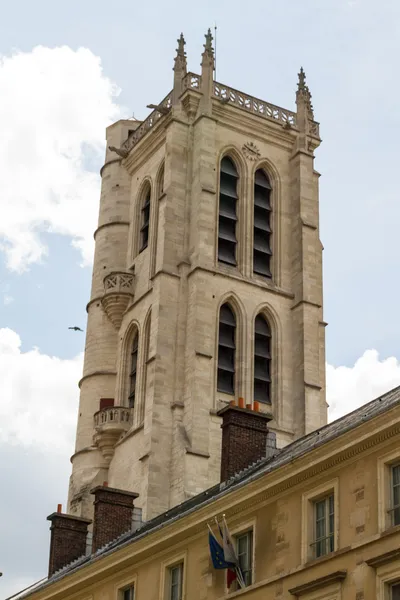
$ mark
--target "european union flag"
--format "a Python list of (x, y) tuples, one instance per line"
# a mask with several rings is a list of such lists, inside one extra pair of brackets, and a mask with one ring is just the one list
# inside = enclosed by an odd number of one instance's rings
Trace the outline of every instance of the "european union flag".
[(226, 561), (224, 556), (224, 552), (222, 546), (218, 542), (214, 535), (213, 535), (210, 530), (209, 535), (209, 545), (211, 558), (215, 569), (224, 569), (236, 566)]

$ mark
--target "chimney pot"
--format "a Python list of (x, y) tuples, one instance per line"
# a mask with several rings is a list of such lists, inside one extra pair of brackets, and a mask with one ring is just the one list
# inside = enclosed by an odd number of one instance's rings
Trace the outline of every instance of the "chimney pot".
[(58, 504), (57, 507), (57, 513), (62, 513), (62, 504)]
[(253, 404), (254, 411), (259, 412), (260, 412), (260, 403), (258, 401), (254, 401), (254, 406)]
[(134, 501), (138, 496), (138, 494), (110, 487), (108, 485), (98, 486), (90, 491), (95, 496), (94, 505), (94, 515), (92, 552), (94, 553), (108, 543), (114, 540), (123, 534), (131, 530), (132, 524), (132, 517), (134, 506)]
[(245, 405), (244, 398), (241, 397), (237, 400), (239, 401), (238, 403), (240, 408), (245, 408)]
[(252, 410), (252, 405), (250, 404), (246, 404), (246, 409), (248, 410)]
[(268, 422), (272, 420), (272, 415), (236, 406), (227, 405), (216, 414), (222, 417), (222, 443), (221, 466), (221, 481), (225, 481), (260, 459), (266, 457), (267, 451)]

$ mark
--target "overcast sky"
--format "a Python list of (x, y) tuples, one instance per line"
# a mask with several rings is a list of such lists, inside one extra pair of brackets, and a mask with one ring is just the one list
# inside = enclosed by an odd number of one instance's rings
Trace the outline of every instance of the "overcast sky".
[(400, 16), (399, 0), (253, 0), (249, 5), (235, 0), (204, 0), (196, 4), (179, 0), (142, 2), (120, 0), (113, 9), (105, 0), (71, 0), (67, 2), (15, 0), (4, 8), (0, 25), (0, 470), (2, 479), (0, 502), (0, 596), (4, 598), (47, 574), (49, 532), (46, 518), (61, 501), (65, 507), (74, 439), (84, 334), (67, 330), (71, 324), (86, 328), (85, 305), (89, 298), (94, 229), (97, 217), (105, 127), (120, 117), (146, 117), (146, 104), (159, 102), (172, 88), (172, 70), (177, 36), (184, 31), (190, 71), (199, 72), (204, 32), (218, 22), (217, 80), (294, 111), (298, 68), (304, 67), (313, 98), (316, 119), (321, 123), (322, 146), (317, 150), (316, 167), (320, 174), (321, 235), (324, 246), (324, 290), (327, 327), (327, 376), (331, 420), (400, 383), (400, 321), (398, 311), (400, 257), (398, 171)]

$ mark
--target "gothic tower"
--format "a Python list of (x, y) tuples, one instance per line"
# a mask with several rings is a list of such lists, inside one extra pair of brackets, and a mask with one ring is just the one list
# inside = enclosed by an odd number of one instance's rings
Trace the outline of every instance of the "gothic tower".
[(280, 448), (326, 423), (324, 323), (322, 305), (322, 248), (319, 236), (318, 173), (313, 169), (314, 151), (320, 143), (318, 123), (314, 121), (310, 92), (300, 69), (295, 113), (250, 96), (215, 81), (211, 31), (207, 32), (199, 75), (187, 72), (183, 35), (178, 41), (172, 90), (143, 122), (125, 119), (108, 127), (106, 158), (101, 171), (102, 185), (87, 328), (84, 371), (80, 384), (80, 403), (69, 498), (69, 513), (90, 518), (92, 507), (91, 489), (107, 480), (109, 486), (139, 493), (138, 504), (147, 520), (220, 481), (221, 420), (217, 410), (236, 398), (247, 404), (258, 403), (261, 410), (272, 414), (271, 426)]

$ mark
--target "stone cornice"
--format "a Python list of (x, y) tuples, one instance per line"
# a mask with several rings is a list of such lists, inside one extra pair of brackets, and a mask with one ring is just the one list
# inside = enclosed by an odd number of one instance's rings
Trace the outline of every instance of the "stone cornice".
[(96, 241), (96, 236), (99, 231), (106, 228), (113, 226), (120, 225), (129, 227), (131, 222), (127, 221), (110, 221), (112, 222), (105, 223), (99, 226), (98, 226), (93, 235), (93, 236)]
[(299, 597), (303, 595), (322, 588), (333, 583), (341, 582), (346, 578), (347, 574), (347, 570), (338, 570), (327, 575), (298, 586), (294, 588), (288, 589), (289, 593), (297, 597)]
[[(267, 143), (291, 152), (298, 133), (295, 127), (291, 127), (285, 130), (281, 123), (266, 119), (254, 113), (250, 113), (242, 110), (233, 104), (222, 105), (216, 99), (213, 104), (213, 113), (217, 118), (219, 124), (238, 133), (247, 137), (251, 136), (263, 144)], [(263, 135), (260, 135), (260, 119), (261, 121)]]
[(122, 158), (113, 158), (115, 159), (111, 159), (105, 162), (103, 166), (101, 167), (100, 171), (100, 175), (102, 178), (103, 171), (106, 167), (117, 162), (120, 163), (122, 162)]
[(114, 376), (118, 373), (114, 370), (96, 370), (86, 374), (79, 380), (78, 385), (79, 389), (81, 386), (82, 382), (86, 381), (85, 380), (95, 376), (106, 376), (110, 375)]
[(275, 294), (286, 297), (286, 298), (293, 299), (294, 295), (286, 290), (270, 285), (261, 283), (260, 281), (245, 277), (244, 275), (238, 274), (235, 272), (225, 272), (217, 269), (213, 269), (199, 265), (198, 265), (191, 268), (187, 275), (188, 278), (194, 274), (197, 271), (208, 273), (215, 275), (219, 275), (225, 278), (234, 279), (251, 285), (255, 287), (260, 288)]
[(367, 565), (375, 569), (379, 567), (383, 566), (400, 558), (400, 548), (395, 549), (373, 557), (365, 561)]
[(126, 159), (124, 159), (122, 165), (126, 168), (130, 175), (132, 175), (144, 164), (165, 144), (166, 138), (166, 131), (168, 123), (171, 121), (171, 113), (159, 120), (149, 135), (145, 135), (133, 148)]

